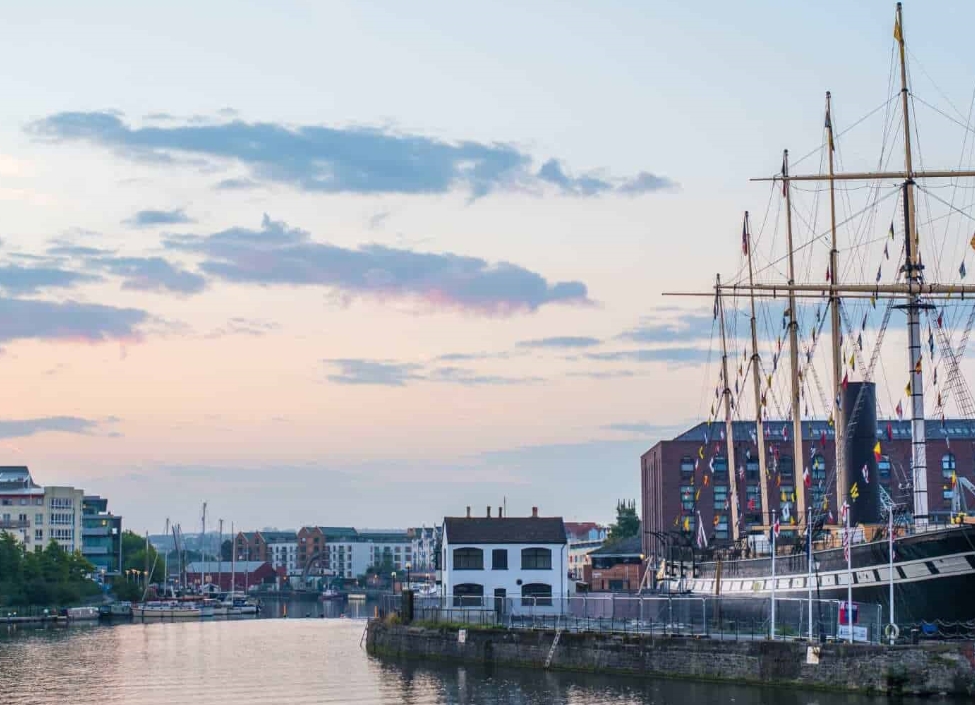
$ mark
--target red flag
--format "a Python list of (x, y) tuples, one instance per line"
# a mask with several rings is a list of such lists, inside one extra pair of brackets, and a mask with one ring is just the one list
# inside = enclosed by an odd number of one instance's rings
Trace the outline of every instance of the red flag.
[(841, 383), (841, 386), (844, 391), (847, 389), (849, 383), (848, 378), (848, 373), (844, 373), (844, 375), (843, 379)]
[(805, 467), (803, 475), (804, 483), (807, 488), (811, 486), (811, 475), (808, 467)]
[(903, 420), (903, 410), (901, 401), (899, 401), (895, 410), (899, 420)]
[(892, 425), (888, 420), (886, 427), (887, 437), (889, 441), (893, 440)]
[(779, 536), (780, 532), (780, 523), (778, 518), (776, 518), (776, 519), (773, 526), (773, 531), (776, 538)]
[(879, 462), (882, 458), (881, 445), (878, 440), (873, 450), (874, 451), (875, 459)]

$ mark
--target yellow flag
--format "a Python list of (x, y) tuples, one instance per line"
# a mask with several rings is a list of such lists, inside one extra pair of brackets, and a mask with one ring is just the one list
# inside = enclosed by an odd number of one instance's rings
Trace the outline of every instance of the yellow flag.
[(915, 373), (920, 374), (921, 374), (922, 370), (922, 358), (923, 357), (919, 356), (914, 368)]
[(698, 452), (699, 458), (703, 460), (704, 458), (704, 448), (705, 447), (701, 446)]
[(911, 385), (910, 381), (909, 381), (905, 388), (906, 395), (910, 397), (911, 395)]
[(702, 490), (698, 489), (695, 495), (695, 501), (698, 501), (700, 496), (701, 491)]
[(896, 20), (894, 28), (893, 35), (896, 41), (901, 42), (903, 41), (901, 28), (898, 20)]
[(685, 532), (690, 530), (690, 524), (689, 517), (685, 517), (683, 521), (683, 529)]
[(849, 364), (852, 370), (855, 370), (855, 355), (851, 353)]
[(859, 496), (859, 492), (857, 483), (854, 483), (850, 489), (850, 494), (852, 499), (856, 500)]
[(970, 239), (970, 244), (973, 249), (975, 249), (975, 234), (973, 234), (971, 241)]

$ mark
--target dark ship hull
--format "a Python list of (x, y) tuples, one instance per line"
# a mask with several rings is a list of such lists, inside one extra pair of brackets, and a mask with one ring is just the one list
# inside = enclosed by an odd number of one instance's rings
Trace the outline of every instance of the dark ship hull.
[[(959, 525), (929, 531), (895, 539), (894, 576), (894, 617), (899, 624), (926, 622), (966, 622), (975, 620), (975, 526)], [(811, 585), (814, 599), (847, 600), (848, 580), (847, 562), (842, 547), (813, 552), (813, 567), (811, 579), (805, 546), (796, 546), (790, 555), (777, 555), (775, 597), (807, 599)], [(718, 570), (718, 561), (704, 561), (693, 566), (686, 564), (684, 587), (694, 593), (730, 597), (772, 597), (772, 563), (769, 555), (759, 558), (722, 560)], [(852, 597), (854, 602), (882, 605), (884, 622), (889, 621), (889, 541), (883, 539), (867, 543), (855, 544), (852, 551)]]

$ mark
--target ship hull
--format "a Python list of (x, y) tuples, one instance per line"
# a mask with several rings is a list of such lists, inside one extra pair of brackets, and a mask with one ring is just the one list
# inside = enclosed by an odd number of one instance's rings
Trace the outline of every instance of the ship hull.
[[(895, 539), (894, 578), (894, 616), (898, 623), (975, 621), (975, 601), (970, 596), (975, 594), (975, 527), (966, 525), (946, 528)], [(889, 619), (889, 543), (885, 540), (853, 545), (852, 572), (848, 571), (846, 559), (842, 547), (813, 552), (812, 570), (801, 545), (790, 555), (778, 555), (775, 564), (775, 595), (782, 598), (807, 598), (811, 588), (814, 598), (846, 600), (851, 574), (853, 602), (882, 605), (884, 622)], [(703, 562), (686, 571), (683, 585), (693, 593), (731, 597), (772, 597), (772, 562), (770, 556), (752, 559), (722, 560), (719, 573), (717, 562)]]

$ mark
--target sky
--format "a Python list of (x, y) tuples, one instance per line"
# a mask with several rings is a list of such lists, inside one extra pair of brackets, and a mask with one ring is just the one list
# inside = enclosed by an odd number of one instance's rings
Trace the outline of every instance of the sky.
[[(609, 521), (618, 498), (638, 498), (640, 453), (705, 417), (714, 375), (710, 300), (662, 298), (664, 290), (708, 290), (715, 272), (739, 272), (741, 211), (765, 214), (770, 187), (748, 179), (778, 172), (783, 147), (801, 156), (821, 145), (824, 92), (831, 89), (838, 128), (886, 102), (894, 3), (497, 2), (477, 9), (446, 2), (119, 3), (27, 3), (3, 9), (0, 45), (0, 223), (0, 463), (29, 465), (38, 483), (75, 485), (105, 496), (133, 530), (161, 531), (166, 518), (196, 527), (203, 500), (211, 515), (247, 528), (316, 524), (388, 527), (437, 523), (442, 516), (507, 503), (510, 513)], [(975, 63), (962, 61), (975, 8), (966, 3), (908, 3), (906, 26), (917, 95), (966, 110), (975, 80)], [(923, 146), (932, 160), (957, 165), (957, 135), (937, 128)], [(877, 159), (869, 132), (844, 146), (850, 164)]]

